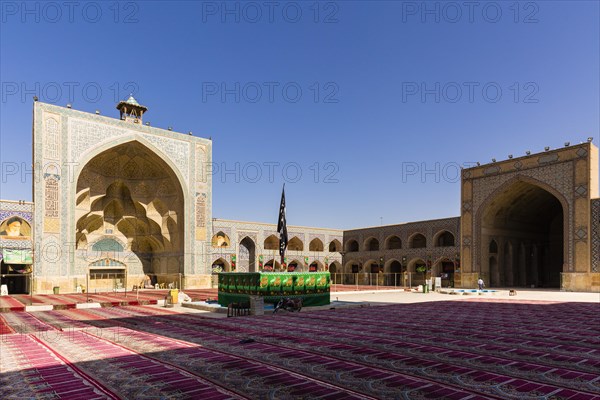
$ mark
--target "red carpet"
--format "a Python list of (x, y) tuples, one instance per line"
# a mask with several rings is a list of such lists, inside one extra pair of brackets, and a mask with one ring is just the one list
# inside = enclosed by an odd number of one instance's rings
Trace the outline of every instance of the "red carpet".
[(16, 299), (10, 296), (0, 296), (0, 312), (20, 311), (24, 311), (26, 309), (25, 308), (24, 304), (20, 302)]
[[(129, 291), (125, 292), (93, 293), (84, 294), (44, 295), (30, 295), (20, 294), (0, 297), (0, 312), (20, 311), (24, 311), (26, 305), (53, 305), (57, 309), (66, 309), (75, 308), (76, 304), (83, 303), (93, 302), (111, 306), (148, 304), (156, 304), (158, 300), (164, 300), (170, 290), (163, 289), (147, 289), (136, 292)], [(208, 298), (216, 299), (217, 295), (217, 289), (191, 289), (184, 292), (194, 300), (205, 300)]]
[(2, 316), (2, 314), (0, 314), (0, 335), (15, 333), (15, 331), (14, 329), (10, 327), (10, 324), (6, 322), (6, 321)]
[(104, 390), (102, 386), (98, 384), (92, 379), (77, 373), (77, 369), (61, 360), (58, 355), (50, 351), (33, 336), (27, 335), (10, 335), (2, 338), (0, 345), (2, 357), (2, 366), (0, 382), (0, 393), (3, 399), (57, 398), (74, 399), (113, 399), (117, 398)]
[[(19, 294), (0, 297), (0, 312), (21, 311), (25, 311), (25, 306), (34, 305), (53, 305), (55, 309), (69, 309), (76, 308), (76, 304), (92, 302), (96, 303), (100, 303), (107, 306), (131, 306), (138, 305), (157, 304), (157, 300), (164, 300), (169, 291), (166, 289), (145, 289), (139, 291), (94, 293), (47, 295), (33, 295)], [(331, 285), (331, 292), (366, 291), (399, 289), (394, 287), (378, 286), (335, 285)], [(193, 289), (183, 291), (194, 300), (206, 300), (207, 298), (216, 299), (218, 294), (216, 289)]]
[[(600, 304), (586, 303), (504, 302), (477, 300), (435, 302), (267, 315), (263, 317), (206, 318), (199, 314), (178, 314), (168, 309), (149, 307), (126, 307), (5, 314), (5, 324), (21, 334), (6, 334), (1, 337), (0, 383), (29, 376), (20, 387), (21, 398), (72, 398), (80, 392), (88, 394), (79, 398), (171, 398), (210, 399), (214, 398), (285, 399), (339, 398), (440, 399), (560, 399), (583, 400), (600, 399)], [(15, 388), (1, 385), (0, 398), (13, 397)], [(25, 359), (23, 354), (40, 363), (14, 361)], [(247, 343), (239, 343), (244, 339), (253, 339)]]

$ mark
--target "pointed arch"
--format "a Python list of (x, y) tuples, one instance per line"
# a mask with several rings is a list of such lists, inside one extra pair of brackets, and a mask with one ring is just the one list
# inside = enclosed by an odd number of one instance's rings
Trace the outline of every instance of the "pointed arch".
[[(561, 274), (572, 265), (572, 218), (569, 204), (564, 195), (557, 189), (544, 182), (527, 176), (517, 175), (505, 182), (488, 195), (478, 208), (475, 215), (474, 246), (475, 251), (473, 265), (480, 265), (483, 273), (492, 273), (490, 262), (495, 262), (497, 266), (494, 279), (499, 286), (526, 286), (561, 287)], [(500, 237), (504, 244), (502, 249), (498, 248), (498, 258), (490, 259), (490, 236)], [(532, 244), (538, 244), (535, 253), (530, 252)], [(527, 237), (527, 243), (522, 245), (523, 237)]]
[(291, 251), (303, 251), (304, 247), (304, 245), (302, 241), (296, 236), (293, 236), (288, 242), (287, 249)]
[[(142, 265), (132, 273), (161, 274), (183, 272), (190, 244), (185, 238), (191, 223), (189, 218), (184, 218), (185, 205), (188, 193), (185, 179), (173, 161), (140, 135), (131, 135), (108, 141), (92, 149), (81, 157), (75, 168), (76, 184), (69, 189), (75, 202), (73, 238), (77, 239), (77, 246), (86, 244), (81, 240), (85, 235), (86, 241), (95, 242), (104, 234), (125, 242), (139, 260), (131, 265)], [(139, 191), (141, 182), (147, 184), (144, 192)]]
[(313, 260), (309, 265), (309, 272), (317, 272), (324, 271), (324, 264), (319, 260)]
[(357, 260), (352, 259), (348, 261), (344, 264), (343, 271), (344, 275), (343, 276), (343, 284), (358, 284), (358, 276), (362, 271), (362, 264)]
[(384, 265), (384, 271), (385, 273), (389, 273), (402, 272), (402, 266), (401, 262), (397, 259), (396, 258), (392, 258), (388, 260), (387, 260)]
[(359, 245), (357, 241), (353, 239), (347, 241), (345, 246), (346, 250), (346, 252), (358, 252), (359, 250)]
[(385, 249), (389, 250), (400, 249), (402, 248), (402, 242), (399, 236), (395, 235), (391, 235), (386, 238), (385, 243)]
[(337, 261), (332, 261), (334, 262), (330, 263), (327, 269), (330, 273), (331, 279), (331, 284), (343, 284), (344, 277), (342, 264), (341, 263)]
[(311, 240), (309, 244), (309, 251), (319, 251), (319, 252), (324, 250), (324, 246), (322, 241), (318, 238), (315, 238)]
[(454, 234), (447, 230), (441, 230), (434, 235), (433, 242), (435, 247), (454, 247), (455, 245), (455, 238)]
[(426, 248), (427, 246), (427, 240), (424, 234), (418, 232), (411, 235), (408, 240), (409, 242), (409, 248)]
[(329, 243), (329, 252), (341, 252), (342, 248), (342, 246), (339, 240), (335, 239)]
[(267, 271), (280, 271), (281, 269), (281, 264), (277, 261), (273, 259), (269, 259), (264, 265), (264, 270)]
[(367, 272), (368, 273), (379, 273), (380, 269), (380, 265), (378, 260), (371, 259), (366, 261), (363, 265), (364, 265), (363, 270)]
[(288, 263), (288, 271), (293, 272), (300, 272), (304, 270), (303, 265), (304, 267), (304, 263), (297, 259), (293, 259), (292, 261)]
[(384, 273), (386, 273), (386, 277), (385, 284), (388, 286), (403, 286), (404, 277), (403, 273), (405, 269), (403, 268), (402, 264), (398, 259), (392, 258), (387, 261), (384, 266)]
[(410, 272), (415, 273), (418, 266), (425, 266), (427, 265), (426, 261), (422, 258), (418, 257), (415, 257), (410, 260), (407, 265), (407, 270)]
[(407, 270), (411, 273), (411, 286), (420, 285), (425, 284), (426, 274), (427, 273), (417, 272), (418, 267), (427, 267), (427, 264), (425, 260), (417, 257), (412, 259), (408, 262), (408, 266)]
[(348, 261), (344, 264), (344, 273), (347, 274), (359, 273), (362, 272), (362, 263), (358, 260), (353, 259)]
[(367, 251), (378, 251), (379, 249), (379, 240), (374, 237), (368, 237), (364, 242), (364, 250)]
[(177, 166), (167, 154), (139, 134), (134, 134), (116, 138), (112, 138), (108, 139), (102, 143), (91, 148), (81, 156), (76, 165), (74, 172), (74, 176), (78, 179), (86, 165), (94, 158), (104, 152), (112, 149), (124, 144), (137, 142), (162, 159), (170, 168), (177, 178), (179, 184), (182, 188), (184, 195), (187, 196), (189, 192), (184, 176)]
[(330, 263), (328, 269), (331, 274), (337, 274), (342, 273), (342, 265), (341, 263), (337, 261), (332, 261), (334, 262)]
[(270, 235), (264, 240), (263, 245), (263, 249), (266, 250), (278, 250), (279, 248), (279, 239), (278, 237), (274, 235)]
[(253, 239), (246, 235), (239, 243), (239, 253), (238, 264), (235, 269), (242, 272), (257, 272), (256, 263), (256, 245)]
[(212, 274), (214, 274), (222, 272), (231, 272), (231, 266), (229, 262), (223, 258), (222, 257), (212, 262), (211, 270)]

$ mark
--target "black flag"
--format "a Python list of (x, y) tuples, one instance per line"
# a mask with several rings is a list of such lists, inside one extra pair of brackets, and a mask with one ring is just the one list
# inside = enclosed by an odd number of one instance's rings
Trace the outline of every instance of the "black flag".
[(282, 190), (282, 193), (279, 214), (277, 230), (279, 234), (279, 252), (283, 263), (284, 256), (288, 241), (288, 237), (286, 221), (285, 210), (285, 184)]

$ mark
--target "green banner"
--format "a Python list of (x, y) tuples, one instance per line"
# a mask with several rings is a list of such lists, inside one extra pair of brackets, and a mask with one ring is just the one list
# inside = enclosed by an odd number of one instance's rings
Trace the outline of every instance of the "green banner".
[(33, 264), (33, 258), (31, 249), (2, 249), (3, 260), (5, 264)]
[(299, 296), (306, 300), (315, 297), (314, 306), (317, 302), (321, 304), (329, 304), (330, 280), (330, 276), (329, 272), (321, 272), (305, 273), (307, 272), (275, 273), (266, 272), (262, 273), (219, 273), (219, 303), (223, 306), (227, 306), (233, 297), (247, 296), (248, 300), (250, 295), (258, 295), (264, 297), (266, 302), (276, 302), (282, 297), (288, 297)]

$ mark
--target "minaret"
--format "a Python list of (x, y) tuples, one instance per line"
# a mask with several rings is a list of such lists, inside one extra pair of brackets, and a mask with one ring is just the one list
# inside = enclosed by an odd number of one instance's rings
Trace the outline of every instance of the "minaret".
[(139, 104), (131, 93), (127, 100), (119, 102), (116, 107), (120, 112), (120, 119), (125, 121), (129, 121), (138, 124), (142, 124), (142, 117), (145, 112), (147, 112), (148, 108)]

